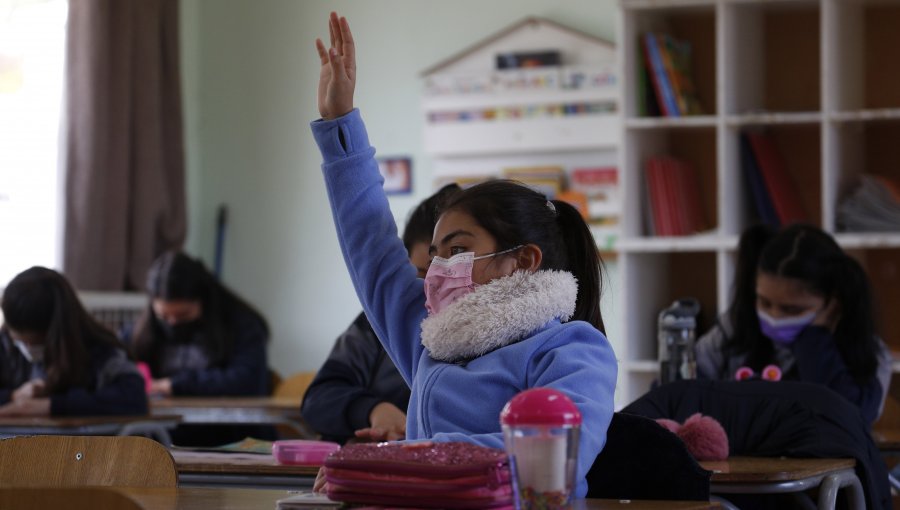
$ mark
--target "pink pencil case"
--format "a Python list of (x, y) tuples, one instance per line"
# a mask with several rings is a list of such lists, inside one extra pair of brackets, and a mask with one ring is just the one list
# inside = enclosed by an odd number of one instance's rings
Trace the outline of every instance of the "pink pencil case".
[(332, 453), (340, 449), (340, 445), (334, 442), (307, 440), (282, 440), (273, 442), (272, 451), (273, 455), (279, 464), (296, 465), (311, 465), (315, 466), (322, 465), (327, 457)]
[(511, 509), (514, 502), (507, 458), (504, 451), (460, 442), (415, 445), (407, 443), (354, 444), (345, 446), (325, 460), (325, 475), (327, 482), (327, 494), (330, 499), (349, 503), (425, 508), (462, 509)]

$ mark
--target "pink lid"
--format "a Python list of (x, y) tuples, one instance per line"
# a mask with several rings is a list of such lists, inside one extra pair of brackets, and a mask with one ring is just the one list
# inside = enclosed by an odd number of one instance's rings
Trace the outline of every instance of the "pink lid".
[(523, 391), (513, 397), (504, 407), (500, 415), (501, 425), (535, 425), (566, 426), (581, 425), (582, 417), (578, 408), (563, 392), (550, 388), (533, 388)]

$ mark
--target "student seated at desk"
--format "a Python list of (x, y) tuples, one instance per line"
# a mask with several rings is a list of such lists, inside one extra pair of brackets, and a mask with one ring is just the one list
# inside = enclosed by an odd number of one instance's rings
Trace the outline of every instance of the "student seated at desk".
[(600, 310), (601, 262), (593, 235), (578, 211), (571, 204), (547, 197), (519, 183), (502, 180), (481, 183), (451, 196), (437, 221), (430, 250), (433, 257), (424, 282), (411, 267), (382, 186), (383, 181), (360, 114), (352, 105), (356, 74), (355, 47), (347, 21), (331, 13), (331, 47), (327, 49), (320, 39), (316, 44), (321, 61), (318, 103), (321, 118), (311, 126), (323, 158), (322, 170), (342, 253), (367, 318), (411, 389), (406, 432), (408, 440), (461, 441), (500, 448), (504, 445), (498, 417), (505, 403), (524, 389), (549, 386), (570, 396), (584, 417), (579, 439), (576, 496), (587, 494), (586, 473), (604, 446), (613, 411), (617, 364), (614, 352), (604, 334)]
[[(157, 258), (148, 272), (147, 289), (151, 299), (150, 307), (139, 321), (130, 344), (134, 357), (148, 365), (152, 377), (151, 394), (158, 396), (262, 396), (270, 394), (270, 381), (266, 349), (269, 332), (267, 324), (262, 315), (218, 281), (200, 262), (179, 251), (169, 251)], [(213, 445), (239, 440), (248, 435), (261, 436), (257, 426), (241, 431), (233, 427), (231, 433), (213, 434), (209, 428), (181, 425), (173, 436), (174, 444)], [(194, 429), (195, 433), (181, 433)]]
[[(411, 390), (387, 354), (363, 312), (352, 324), (337, 340), (329, 356), (306, 391), (301, 409), (304, 420), (325, 439), (343, 443), (352, 438), (377, 441), (405, 439), (406, 411)], [(430, 263), (429, 248), (436, 220), (436, 215), (445, 200), (460, 189), (457, 184), (448, 184), (417, 206), (410, 215), (402, 237), (406, 250), (419, 278), (424, 278)]]
[(891, 376), (891, 356), (885, 345), (875, 334), (870, 286), (863, 268), (842, 250), (831, 236), (817, 228), (805, 225), (791, 225), (776, 232), (765, 226), (751, 227), (742, 234), (739, 246), (734, 301), (715, 326), (698, 341), (696, 352), (698, 374), (701, 378), (732, 380), (740, 368), (745, 367), (759, 375), (768, 364), (779, 367), (783, 378), (825, 385), (856, 405), (868, 423), (873, 423), (882, 412)]
[(143, 378), (114, 334), (103, 327), (85, 310), (68, 281), (56, 271), (41, 267), (33, 267), (16, 276), (4, 289), (2, 301), (4, 324), (0, 330), (0, 416), (131, 415), (148, 413)]

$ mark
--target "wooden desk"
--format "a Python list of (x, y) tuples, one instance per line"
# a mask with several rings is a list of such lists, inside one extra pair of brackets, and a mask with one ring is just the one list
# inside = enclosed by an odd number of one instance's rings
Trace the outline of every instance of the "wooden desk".
[(151, 399), (150, 404), (151, 414), (156, 415), (173, 414), (181, 416), (181, 423), (198, 424), (264, 424), (289, 426), (304, 437), (314, 436), (304, 422), (300, 413), (301, 400), (297, 398), (269, 397), (174, 397), (159, 399)]
[(712, 472), (710, 491), (714, 494), (767, 494), (800, 492), (819, 487), (819, 508), (834, 509), (838, 490), (842, 488), (849, 488), (851, 508), (865, 509), (865, 499), (860, 482), (855, 474), (854, 468), (856, 463), (854, 459), (815, 459), (744, 457), (732, 457), (725, 461), (700, 461), (701, 466)]
[(872, 431), (872, 438), (878, 448), (883, 454), (890, 455), (895, 455), (900, 454), (900, 429), (880, 429)]
[[(40, 508), (65, 508), (69, 510), (80, 510), (95, 509), (98, 501), (111, 501), (122, 496), (135, 503), (132, 507), (144, 510), (275, 510), (277, 500), (288, 497), (291, 493), (281, 490), (260, 490), (229, 488), (187, 488), (165, 489), (123, 488), (26, 489), (0, 488), (0, 507), (30, 510)], [(574, 510), (703, 510), (719, 508), (717, 504), (708, 502), (616, 500), (579, 500), (573, 506)], [(33, 505), (21, 504), (26, 500)]]
[(179, 416), (168, 413), (160, 413), (155, 415), (73, 417), (8, 417), (0, 418), (0, 437), (8, 437), (24, 435), (144, 435), (155, 439), (165, 444), (170, 444), (168, 430), (174, 427), (180, 420)]
[(297, 489), (311, 489), (319, 468), (315, 466), (301, 466), (281, 465), (270, 455), (242, 453), (199, 452), (170, 449), (178, 471), (179, 485), (186, 487), (224, 487)]

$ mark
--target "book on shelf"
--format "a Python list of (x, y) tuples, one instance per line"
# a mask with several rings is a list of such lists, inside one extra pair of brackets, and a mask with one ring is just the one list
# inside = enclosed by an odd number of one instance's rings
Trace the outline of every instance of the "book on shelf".
[(566, 188), (566, 173), (562, 166), (551, 166), (538, 166), (510, 167), (502, 169), (502, 174), (503, 178), (518, 181), (545, 195), (549, 199), (554, 199), (562, 191)]
[(618, 169), (614, 167), (581, 167), (572, 169), (570, 177), (570, 189), (583, 193), (587, 199), (587, 213), (586, 220), (591, 221), (601, 221), (607, 218), (616, 217), (620, 214), (621, 204), (618, 175)]
[(752, 148), (756, 164), (759, 169), (780, 224), (785, 225), (798, 222), (808, 222), (808, 216), (803, 207), (800, 194), (796, 185), (792, 179), (780, 153), (771, 137), (763, 132), (747, 132), (746, 135)]
[(649, 77), (649, 81), (652, 82), (661, 111), (665, 116), (676, 117), (680, 116), (680, 113), (671, 83), (667, 74), (660, 50), (660, 46), (657, 41), (657, 35), (651, 32), (647, 32), (641, 39), (645, 63)]
[(693, 166), (686, 161), (668, 156), (660, 156), (647, 159), (645, 171), (647, 196), (650, 218), (650, 234), (660, 236), (682, 236), (694, 234), (707, 229), (707, 223), (702, 205), (699, 179)]
[(699, 101), (691, 75), (691, 47), (689, 42), (676, 39), (668, 34), (661, 34), (657, 39), (658, 44), (662, 40), (660, 51), (664, 58), (679, 108), (682, 115), (697, 115), (705, 113)]
[(859, 183), (851, 193), (837, 207), (837, 224), (840, 231), (855, 232), (900, 232), (900, 180), (894, 180), (883, 176), (867, 174), (860, 177)]
[(757, 217), (760, 222), (777, 228), (781, 224), (765, 185), (762, 175), (755, 158), (752, 147), (746, 133), (742, 133), (740, 137), (740, 147), (742, 168), (752, 200), (751, 201)]

